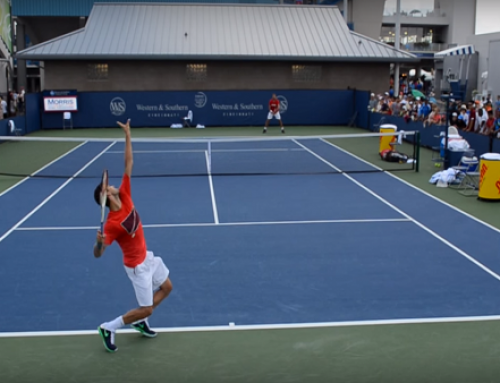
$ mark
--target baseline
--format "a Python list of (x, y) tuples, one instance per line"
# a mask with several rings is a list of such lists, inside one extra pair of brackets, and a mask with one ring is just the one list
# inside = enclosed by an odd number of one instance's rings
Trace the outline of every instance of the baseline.
[[(417, 318), (385, 320), (351, 321), (329, 322), (305, 323), (275, 324), (249, 325), (238, 325), (234, 323), (220, 326), (197, 326), (189, 327), (155, 328), (156, 332), (163, 333), (192, 332), (240, 331), (261, 330), (302, 329), (313, 328), (357, 327), (362, 326), (379, 326), (394, 325), (417, 324), (450, 323), (484, 322), (489, 321), (500, 321), (500, 315), (492, 316), (443, 317), (429, 318)], [(44, 337), (69, 336), (96, 335), (98, 330), (76, 330), (74, 331), (54, 331), (32, 332), (0, 332), (0, 338)], [(132, 329), (119, 329), (116, 333), (137, 333), (137, 331)]]

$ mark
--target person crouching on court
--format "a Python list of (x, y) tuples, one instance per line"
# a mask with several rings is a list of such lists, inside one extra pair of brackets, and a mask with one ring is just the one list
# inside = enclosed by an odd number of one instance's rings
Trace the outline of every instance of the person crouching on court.
[[(118, 351), (115, 342), (115, 334), (117, 330), (125, 325), (129, 325), (147, 337), (153, 337), (157, 335), (150, 327), (147, 319), (172, 290), (172, 284), (169, 278), (169, 271), (160, 257), (154, 256), (153, 252), (147, 250), (142, 224), (131, 197), (131, 177), (133, 161), (130, 126), (130, 120), (125, 124), (118, 122), (125, 134), (125, 171), (119, 189), (108, 185), (107, 192), (107, 205), (109, 209), (107, 220), (104, 226), (104, 234), (98, 231), (93, 253), (96, 258), (101, 258), (106, 248), (116, 241), (122, 250), (125, 270), (134, 288), (139, 307), (109, 322), (103, 323), (98, 327), (98, 331), (102, 338), (106, 350), (110, 352)], [(95, 188), (94, 197), (99, 205), (102, 183)]]

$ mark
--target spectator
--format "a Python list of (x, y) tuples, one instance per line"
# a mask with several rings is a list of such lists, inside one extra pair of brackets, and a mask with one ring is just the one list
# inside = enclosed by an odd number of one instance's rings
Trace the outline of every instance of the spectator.
[(458, 129), (458, 114), (455, 112), (454, 111), (450, 120), (450, 124), (449, 125), (454, 127)]
[(378, 101), (374, 93), (372, 93), (371, 96), (369, 103), (369, 110), (373, 112), (377, 110)]
[(467, 112), (467, 107), (466, 105), (462, 105), (460, 109), (460, 114), (458, 117), (458, 128), (464, 130), (467, 128), (469, 120), (469, 116)]
[(488, 113), (488, 118), (485, 123), (483, 128), (480, 133), (489, 136), (493, 136), (495, 128), (495, 120), (492, 109)]
[(494, 128), (494, 135), (496, 138), (500, 138), (500, 109), (497, 109), (496, 114), (496, 118)]
[(397, 99), (398, 98), (393, 97), (393, 99), (391, 105), (390, 104), (391, 110), (391, 114), (394, 116), (399, 116), (400, 110), (400, 105)]
[(484, 109), (480, 106), (477, 111), (476, 123), (473, 131), (477, 133), (481, 133), (485, 125), (488, 118), (488, 117)]
[(432, 112), (430, 113), (428, 118), (424, 121), (423, 125), (424, 127), (432, 125), (438, 125), (442, 122), (441, 121), (440, 109), (436, 106), (434, 104)]
[(0, 103), (3, 119), (7, 119), (8, 117), (8, 106), (7, 102), (2, 98), (4, 97), (0, 97)]
[(476, 113), (475, 104), (471, 103), (470, 105), (469, 112), (470, 110), (469, 118), (468, 127), (467, 125), (466, 131), (471, 132), (473, 132), (475, 127), (476, 121)]
[(424, 120), (428, 118), (431, 112), (431, 108), (427, 100), (425, 100), (421, 105), (421, 106), (418, 112), (418, 118), (423, 121)]
[(25, 98), (25, 91), (24, 87), (21, 87), (20, 90), (21, 90), (18, 96), (17, 102), (18, 101), (17, 106), (18, 104), (18, 110), (20, 114), (24, 114)]

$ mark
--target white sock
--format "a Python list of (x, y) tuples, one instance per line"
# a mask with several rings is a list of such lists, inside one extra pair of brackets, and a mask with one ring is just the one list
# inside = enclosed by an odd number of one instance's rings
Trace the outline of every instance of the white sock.
[(120, 328), (124, 326), (124, 324), (122, 316), (119, 317), (109, 322), (107, 322), (101, 325), (104, 329), (109, 330), (107, 331), (115, 332)]

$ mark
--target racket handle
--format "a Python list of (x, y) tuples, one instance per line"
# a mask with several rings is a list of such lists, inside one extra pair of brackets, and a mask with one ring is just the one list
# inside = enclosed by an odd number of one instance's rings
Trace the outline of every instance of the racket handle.
[(103, 227), (104, 225), (102, 221), (100, 227), (101, 235), (105, 234), (103, 232)]

